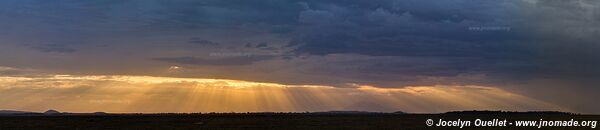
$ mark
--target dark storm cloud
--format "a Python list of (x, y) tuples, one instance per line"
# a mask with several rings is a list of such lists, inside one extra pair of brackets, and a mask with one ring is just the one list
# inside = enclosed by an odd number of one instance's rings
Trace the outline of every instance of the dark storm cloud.
[(536, 40), (531, 43), (536, 44), (534, 53), (536, 58), (529, 61), (538, 67), (537, 73), (541, 74), (541, 76), (553, 78), (560, 78), (572, 80), (600, 77), (600, 70), (591, 66), (600, 66), (600, 52), (597, 51), (600, 47), (598, 43), (600, 39), (600, 15), (597, 8), (600, 2), (596, 1), (552, 1), (538, 1), (534, 4), (529, 4), (525, 6), (524, 15), (529, 16), (523, 19), (529, 22), (523, 23), (524, 28), (527, 28), (528, 32), (537, 34), (533, 36)]
[[(290, 46), (296, 48), (292, 53), (324, 56), (334, 54), (355, 54), (371, 56), (385, 56), (392, 57), (385, 60), (374, 60), (349, 62), (337, 65), (344, 66), (351, 64), (360, 64), (361, 66), (353, 70), (337, 72), (350, 75), (371, 74), (375, 73), (375, 76), (361, 77), (355, 79), (368, 79), (366, 83), (371, 79), (375, 84), (384, 82), (381, 80), (394, 81), (402, 81), (409, 84), (403, 85), (427, 85), (436, 84), (436, 82), (422, 83), (416, 82), (419, 77), (428, 77), (451, 78), (466, 74), (482, 74), (494, 76), (504, 75), (502, 79), (507, 79), (512, 76), (529, 73), (531, 64), (523, 61), (533, 58), (531, 45), (525, 42), (529, 40), (528, 34), (520, 31), (518, 24), (513, 21), (517, 3), (498, 1), (437, 1), (433, 2), (415, 1), (380, 1), (361, 6), (357, 6), (361, 2), (347, 1), (343, 4), (322, 2), (303, 3), (305, 10), (299, 13), (300, 27), (297, 31), (302, 33), (293, 37)], [(464, 81), (451, 81), (455, 83), (471, 83)], [(326, 72), (336, 70), (322, 68)], [(480, 10), (476, 12), (472, 10)]]
[[(346, 6), (335, 4), (328, 5), (323, 7), (306, 5), (306, 10), (302, 11), (299, 16), (302, 23), (311, 25), (318, 28), (307, 28), (319, 35), (321, 34), (342, 33), (349, 33), (367, 38), (393, 38), (397, 36), (407, 35), (465, 41), (489, 41), (506, 39), (505, 37), (515, 38), (515, 32), (499, 31), (492, 31), (474, 32), (467, 29), (470, 27), (476, 27), (499, 26), (510, 27), (512, 17), (509, 15), (516, 13), (513, 9), (515, 5), (507, 2), (489, 1), (448, 1), (444, 0), (435, 2), (417, 1), (397, 1), (379, 4), (389, 6), (377, 6), (366, 8), (358, 8), (354, 6)], [(476, 12), (472, 10), (481, 10)]]
[[(73, 41), (78, 44), (89, 44), (96, 39), (112, 39), (116, 37), (132, 38), (174, 36), (202, 31), (211, 32), (195, 34), (208, 36), (189, 39), (183, 38), (183, 42), (220, 47), (224, 51), (255, 50), (279, 50), (287, 60), (301, 60), (306, 56), (318, 56), (325, 57), (336, 54), (368, 56), (363, 60), (346, 60), (342, 63), (327, 61), (316, 61), (309, 71), (331, 77), (333, 73), (342, 73), (346, 75), (371, 75), (369, 76), (348, 76), (348, 81), (362, 81), (373, 84), (389, 81), (399, 81), (414, 82), (413, 78), (418, 76), (449, 78), (464, 75), (486, 75), (496, 79), (505, 79), (509, 81), (541, 76), (565, 76), (570, 77), (597, 76), (600, 70), (592, 67), (598, 65), (597, 54), (598, 45), (592, 42), (597, 41), (598, 17), (597, 9), (592, 8), (599, 2), (547, 1), (497, 1), (441, 0), (434, 1), (412, 0), (397, 1), (393, 0), (335, 0), (331, 1), (311, 0), (212, 0), (196, 1), (192, 0), (170, 1), (149, 0), (145, 1), (22, 1), (3, 1), (0, 17), (7, 20), (6, 24), (0, 24), (4, 28), (11, 29), (18, 34), (31, 35), (42, 40), (57, 41), (55, 46), (36, 45), (38, 50), (49, 52), (74, 52), (73, 44), (63, 43), (59, 41)], [(153, 55), (156, 61), (200, 65), (251, 65), (256, 61), (280, 60), (283, 58), (247, 57), (211, 58), (195, 57), (208, 50), (205, 46), (177, 46), (168, 41), (172, 48), (183, 48), (190, 51), (182, 54), (172, 54), (181, 50), (162, 49), (169, 56)], [(128, 49), (143, 50), (153, 46), (146, 45), (146, 41), (126, 42)], [(240, 30), (263, 35), (246, 38), (229, 34)], [(19, 31), (14, 25), (35, 25), (30, 31)], [(286, 42), (274, 42), (271, 37), (290, 39)], [(117, 39), (116, 42), (105, 42), (101, 44), (121, 44)], [(220, 34), (222, 37), (210, 37), (209, 34)], [(85, 48), (91, 45), (78, 45), (77, 47)], [(333, 68), (353, 68), (346, 70)]]
[[(436, 76), (441, 77), (456, 76), (461, 74), (478, 73), (506, 80), (501, 82), (525, 80), (533, 78), (546, 77), (579, 78), (591, 76), (600, 76), (599, 69), (593, 69), (588, 66), (600, 65), (593, 50), (598, 49), (598, 44), (588, 42), (598, 38), (586, 37), (591, 34), (568, 35), (560, 29), (583, 30), (591, 30), (580, 26), (597, 29), (599, 25), (593, 24), (598, 16), (589, 6), (598, 5), (597, 2), (565, 2), (561, 4), (557, 1), (538, 1), (534, 4), (521, 1), (440, 1), (433, 2), (416, 1), (397, 1), (392, 3), (392, 7), (381, 6), (366, 8), (347, 6), (353, 4), (334, 4), (318, 6), (319, 4), (305, 4), (307, 9), (300, 13), (303, 35), (294, 37), (290, 45), (296, 48), (293, 53), (317, 55), (342, 54), (356, 54), (374, 56), (391, 56), (436, 57), (444, 64), (408, 63), (400, 64), (391, 60), (382, 61), (392, 65), (388, 67), (373, 64), (365, 65), (363, 69), (393, 77), (402, 76), (397, 73), (415, 76)], [(585, 14), (585, 18), (572, 19), (568, 20), (562, 19)], [(413, 65), (423, 65), (428, 67), (405, 69), (396, 68), (409, 68)], [(562, 12), (555, 15), (539, 10), (555, 11)], [(560, 10), (571, 10), (565, 7), (579, 7), (573, 11), (557, 11)], [(463, 57), (467, 60), (454, 61), (454, 57)], [(546, 22), (534, 18), (541, 17), (552, 22)], [(531, 29), (544, 29), (551, 27), (552, 31)], [(578, 25), (572, 23), (582, 23)]]
[[(201, 1), (187, 0), (185, 1), (157, 1), (161, 6), (161, 8), (155, 12), (162, 17), (154, 21), (153, 26), (162, 26), (175, 27), (178, 29), (214, 28), (231, 28), (239, 25), (250, 24), (286, 25), (296, 23), (297, 19), (297, 13), (303, 9), (295, 1), (279, 0), (211, 0)], [(286, 29), (282, 28), (274, 28), (272, 29), (281, 32), (285, 32)]]

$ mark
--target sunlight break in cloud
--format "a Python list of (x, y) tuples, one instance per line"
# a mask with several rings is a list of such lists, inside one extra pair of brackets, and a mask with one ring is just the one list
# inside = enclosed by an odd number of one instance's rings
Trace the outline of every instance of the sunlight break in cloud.
[(482, 110), (568, 110), (555, 105), (493, 87), (479, 86), (420, 86), (397, 88), (381, 88), (357, 85), (349, 88), (343, 88), (327, 86), (303, 85), (290, 85), (218, 79), (180, 78), (141, 76), (111, 75), (48, 75), (44, 76), (28, 76), (16, 77), (6, 76), (0, 77), (0, 107), (10, 109), (41, 111), (48, 109), (57, 109), (65, 111), (80, 112), (104, 111), (111, 112), (234, 112), (293, 111), (319, 111), (342, 110), (383, 111), (430, 112), (440, 112), (471, 109)]

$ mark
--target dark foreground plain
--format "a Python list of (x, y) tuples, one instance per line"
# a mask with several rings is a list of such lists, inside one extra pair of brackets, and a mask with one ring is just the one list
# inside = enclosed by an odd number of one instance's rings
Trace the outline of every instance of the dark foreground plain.
[[(497, 119), (506, 119), (510, 122), (516, 120), (538, 120), (542, 118), (545, 120), (591, 120), (600, 121), (600, 116), (596, 115), (583, 115), (540, 113), (457, 113), (435, 114), (409, 114), (387, 113), (221, 113), (219, 114), (103, 114), (99, 115), (95, 114), (85, 115), (87, 114), (49, 115), (34, 115), (0, 116), (0, 130), (110, 130), (197, 130), (210, 129), (239, 130), (266, 129), (289, 130), (351, 130), (382, 129), (386, 130), (395, 129), (460, 129), (459, 127), (444, 127), (426, 126), (426, 119), (439, 120), (437, 119), (452, 120), (460, 119), (463, 120), (469, 120), (482, 119), (486, 120)], [(504, 127), (479, 127), (469, 126), (461, 129), (538, 129), (537, 127), (516, 127), (512, 126)], [(541, 129), (592, 129), (589, 127), (544, 127)]]

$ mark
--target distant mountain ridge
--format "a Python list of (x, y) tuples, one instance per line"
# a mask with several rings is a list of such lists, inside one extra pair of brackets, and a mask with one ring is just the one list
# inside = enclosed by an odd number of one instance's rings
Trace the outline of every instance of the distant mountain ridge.
[(32, 112), (26, 111), (8, 110), (0, 110), (0, 116), (50, 116), (75, 115), (106, 115), (109, 113), (103, 112), (84, 113), (76, 113), (62, 112), (55, 110), (51, 109), (44, 112)]
[(13, 115), (38, 115), (42, 113), (34, 112), (23, 111), (9, 110), (0, 110), (0, 116)]
[(0, 110), (0, 114), (13, 114), (28, 113), (37, 113), (35, 112), (31, 112), (23, 111), (9, 110)]

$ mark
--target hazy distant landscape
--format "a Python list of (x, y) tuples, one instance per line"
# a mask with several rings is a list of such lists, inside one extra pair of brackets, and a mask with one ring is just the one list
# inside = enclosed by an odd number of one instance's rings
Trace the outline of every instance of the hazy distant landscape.
[[(95, 113), (55, 113), (52, 111), (43, 113), (23, 112), (12, 112), (8, 115), (7, 111), (2, 111), (0, 118), (0, 129), (17, 130), (32, 130), (41, 128), (54, 130), (77, 129), (95, 130), (104, 129), (142, 129), (149, 130), (160, 129), (179, 130), (202, 129), (320, 129), (423, 129), (440, 128), (425, 125), (427, 119), (462, 120), (491, 119), (495, 118), (513, 120), (538, 120), (542, 118), (545, 120), (600, 120), (600, 116), (596, 115), (582, 115), (570, 113), (556, 112), (511, 112), (489, 111), (468, 111), (450, 112), (438, 114), (412, 114), (400, 112), (388, 113), (365, 112), (359, 111), (341, 111), (293, 113), (274, 113), (270, 112), (258, 113), (170, 113), (148, 114), (119, 114), (103, 113), (99, 112)], [(493, 129), (506, 128), (508, 127), (466, 127), (462, 129)], [(546, 127), (546, 129), (575, 129), (588, 128), (590, 127)], [(445, 129), (451, 128), (458, 129), (458, 127), (442, 127)], [(536, 127), (519, 127), (532, 129)]]

